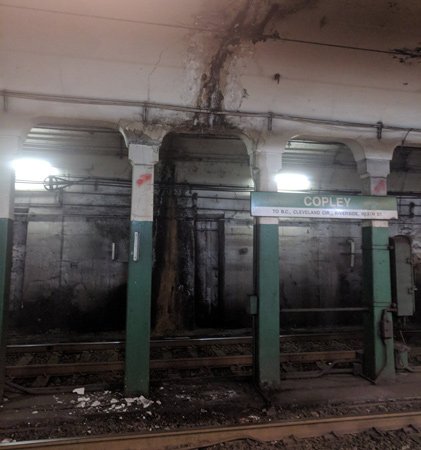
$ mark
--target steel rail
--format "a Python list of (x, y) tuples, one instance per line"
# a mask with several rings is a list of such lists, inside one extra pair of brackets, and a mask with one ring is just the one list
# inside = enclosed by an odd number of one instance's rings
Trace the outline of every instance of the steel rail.
[(337, 417), (313, 420), (285, 421), (248, 425), (200, 428), (194, 428), (178, 431), (139, 433), (133, 433), (125, 435), (107, 435), (92, 437), (86, 437), (64, 438), (1, 444), (0, 449), (29, 449), (48, 450), (52, 449), (63, 450), (124, 450), (130, 449), (157, 450), (195, 449), (237, 440), (250, 439), (258, 442), (277, 441), (294, 437), (300, 439), (322, 436), (333, 432), (338, 435), (364, 432), (372, 428), (384, 431), (395, 430), (412, 426), (417, 427), (421, 426), (421, 411), (410, 412)]
[[(52, 352), (68, 352), (95, 351), (117, 349), (124, 349), (125, 344), (124, 340), (114, 340), (116, 341), (68, 342), (32, 344), (10, 344), (6, 346), (9, 353), (26, 353), (31, 352), (35, 353)], [(250, 345), (252, 342), (252, 336), (237, 336), (233, 337), (211, 337), (191, 338), (151, 339), (151, 348), (176, 347), (227, 345)], [(316, 340), (334, 340), (358, 338), (358, 332), (346, 332), (342, 333), (312, 333), (285, 335), (280, 335), (280, 342), (290, 339), (295, 340), (309, 339)]]
[[(52, 376), (57, 375), (64, 376), (79, 373), (88, 374), (110, 372), (121, 372), (124, 368), (124, 361), (113, 361), (111, 362), (94, 362), (51, 364), (10, 365), (5, 367), (6, 376), (14, 378), (25, 378), (43, 375), (48, 375)], [(251, 366), (253, 361), (252, 355), (249, 354), (245, 355), (216, 356), (208, 357), (188, 358), (154, 359), (150, 359), (150, 368), (156, 370), (183, 369), (218, 368), (236, 366)], [(300, 352), (294, 353), (280, 353), (280, 363), (290, 362), (301, 363), (308, 363), (322, 361), (340, 361), (349, 362), (357, 360), (357, 351), (347, 351)]]

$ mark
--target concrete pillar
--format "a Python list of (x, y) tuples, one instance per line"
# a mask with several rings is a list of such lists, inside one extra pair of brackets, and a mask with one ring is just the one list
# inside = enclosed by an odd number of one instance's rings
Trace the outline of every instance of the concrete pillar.
[(18, 138), (0, 136), (0, 399), (3, 398), (5, 375), (6, 339), (7, 328), (6, 326), (8, 311), (10, 280), (12, 257), (13, 211), (14, 209), (14, 172), (11, 166), (11, 161), (15, 152), (18, 147)]
[[(255, 225), (255, 244), (254, 248), (255, 266), (255, 278), (257, 297), (257, 314), (254, 324), (254, 372), (256, 380), (261, 388), (277, 389), (280, 385), (280, 348), (279, 344), (280, 326), (279, 275), (279, 231), (277, 218), (257, 217)], [(282, 152), (286, 143), (276, 141), (257, 150), (255, 162), (255, 177), (256, 191), (277, 191), (275, 176), (282, 166)]]
[[(363, 281), (363, 294), (364, 302), (369, 309), (365, 322), (364, 345), (364, 373), (369, 379), (378, 381), (394, 379), (395, 374), (393, 333), (393, 319), (390, 311), (392, 299), (391, 292), (389, 246), (389, 230), (387, 221), (365, 220), (362, 224)], [(363, 184), (363, 194), (378, 196), (387, 195), (387, 176), (390, 171), (390, 160), (366, 159), (356, 162)]]
[(149, 386), (150, 332), (151, 310), (151, 294), (153, 247), (152, 243), (154, 176), (154, 166), (158, 161), (158, 145), (147, 145), (143, 144), (129, 144), (129, 158), (133, 166), (132, 181), (130, 248), (128, 274), (126, 337), (125, 366), (125, 389), (128, 394), (148, 394)]

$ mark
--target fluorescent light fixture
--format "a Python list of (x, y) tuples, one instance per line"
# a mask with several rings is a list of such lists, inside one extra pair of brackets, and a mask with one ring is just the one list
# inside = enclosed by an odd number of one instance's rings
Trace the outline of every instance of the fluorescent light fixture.
[(43, 183), (46, 178), (51, 175), (58, 175), (58, 170), (51, 165), (48, 161), (32, 158), (20, 158), (12, 161), (12, 166), (15, 171), (16, 188), (20, 190), (43, 190)]
[(306, 175), (297, 173), (289, 173), (279, 172), (275, 177), (276, 182), (278, 191), (297, 191), (306, 190), (310, 188), (310, 180)]

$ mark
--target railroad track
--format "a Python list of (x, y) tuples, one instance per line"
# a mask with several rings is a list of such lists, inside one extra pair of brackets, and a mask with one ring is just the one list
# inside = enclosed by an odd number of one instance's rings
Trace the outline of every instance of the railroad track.
[[(121, 372), (124, 368), (124, 361), (115, 361), (113, 362), (100, 362), (45, 364), (34, 364), (6, 366), (6, 375), (10, 377), (19, 378), (33, 377), (46, 374), (51, 376), (54, 375), (71, 375), (75, 373), (86, 373)], [(197, 369), (205, 367), (216, 368), (236, 366), (240, 366), (247, 367), (252, 365), (252, 355), (235, 355), (231, 356), (223, 356), (188, 358), (176, 358), (161, 360), (150, 360), (150, 366), (152, 370), (163, 369), (175, 369), (180, 370), (193, 369)], [(350, 350), (348, 351), (306, 352), (290, 353), (281, 353), (281, 362), (290, 363), (294, 362), (299, 363), (330, 362), (335, 361), (352, 362), (357, 360), (357, 352)]]
[[(93, 384), (103, 381), (107, 374), (113, 376), (113, 384), (121, 382), (121, 375), (124, 369), (124, 341), (116, 340), (105, 342), (83, 342), (24, 344), (13, 344), (7, 346), (8, 361), (6, 367), (6, 376), (12, 382), (41, 390), (49, 385), (73, 386), (84, 381), (79, 380), (54, 380), (54, 377), (91, 376), (98, 376), (98, 380), (85, 382)], [(235, 337), (209, 337), (162, 339), (151, 339), (151, 380), (166, 378), (169, 372), (172, 378), (178, 378), (174, 373), (178, 371), (179, 379), (191, 376), (210, 377), (248, 377), (252, 375), (252, 354), (251, 350), (252, 338), (248, 336)], [(311, 378), (320, 376), (326, 373), (348, 373), (352, 371), (352, 363), (358, 360), (360, 343), (355, 331), (342, 333), (311, 333), (287, 335), (280, 335), (282, 378)], [(412, 357), (417, 358), (421, 357), (421, 348), (413, 348), (411, 352)], [(312, 346), (316, 343), (320, 343), (311, 351), (301, 351), (300, 346)], [(408, 333), (408, 337), (418, 337), (421, 333), (416, 330)], [(331, 350), (332, 343), (339, 343), (339, 348)], [(288, 351), (288, 347), (300, 349), (300, 351)], [(317, 349), (326, 347), (328, 350)]]
[(304, 439), (332, 434), (336, 436), (346, 434), (360, 433), (372, 429), (386, 431), (404, 429), (406, 433), (413, 433), (419, 439), (419, 429), (421, 425), (421, 411), (410, 412), (352, 416), (346, 416), (313, 420), (286, 421), (236, 426), (196, 428), (179, 431), (153, 432), (138, 434), (116, 435), (109, 435), (94, 437), (65, 438), (0, 444), (0, 449), (28, 449), (49, 450), (53, 449), (64, 450), (101, 450), (105, 448), (109, 450), (145, 449), (156, 450), (196, 449), (237, 440), (252, 440), (260, 442), (291, 440), (291, 436), (295, 439)]
[[(125, 342), (121, 340), (113, 340), (115, 341), (87, 342), (49, 343), (25, 344), (13, 344), (7, 345), (7, 352), (14, 353), (38, 352), (40, 353), (54, 351), (79, 352), (86, 350), (97, 350), (124, 349)], [(151, 349), (183, 347), (187, 347), (191, 346), (198, 347), (203, 347), (219, 345), (252, 345), (252, 336), (236, 336), (232, 337), (200, 337), (194, 338), (188, 337), (184, 337), (164, 339), (151, 339)], [(328, 341), (337, 340), (356, 339), (359, 335), (355, 332), (351, 332), (331, 333), (327, 332), (325, 333), (310, 333), (290, 334), (280, 335), (280, 341), (281, 343), (287, 340), (300, 341), (305, 341), (310, 339), (314, 339), (318, 341)]]
[[(54, 377), (70, 377), (74, 375), (86, 376), (110, 374), (121, 378), (124, 367), (124, 341), (110, 341), (105, 342), (58, 343), (36, 344), (14, 344), (7, 347), (8, 360), (6, 367), (6, 375), (9, 380), (19, 384), (24, 381), (25, 386), (38, 389), (47, 386)], [(182, 378), (189, 376), (231, 376), (240, 377), (251, 376), (252, 358), (251, 346), (252, 341), (250, 336), (241, 337), (161, 339), (151, 340), (151, 370), (152, 380), (166, 378), (166, 373), (180, 372)], [(284, 377), (296, 378), (302, 376), (317, 376), (332, 370), (344, 370), (344, 368), (336, 369), (336, 364), (348, 364), (347, 372), (351, 371), (349, 365), (357, 359), (357, 352), (346, 346), (347, 350), (342, 349), (322, 351), (284, 351), (281, 355), (281, 363), (284, 369)], [(340, 334), (323, 333), (319, 334), (280, 335), (281, 346), (294, 348), (302, 346), (304, 342), (317, 340), (322, 348), (329, 343), (351, 339), (354, 335), (350, 333)], [(307, 369), (312, 365), (314, 370), (305, 374), (294, 371), (294, 367), (304, 365)], [(80, 384), (80, 381), (69, 380), (65, 384)], [(58, 384), (64, 384), (61, 380)]]

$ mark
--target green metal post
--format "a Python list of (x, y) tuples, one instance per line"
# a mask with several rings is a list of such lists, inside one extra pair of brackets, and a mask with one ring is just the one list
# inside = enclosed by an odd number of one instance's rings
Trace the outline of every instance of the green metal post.
[(152, 221), (131, 221), (131, 237), (130, 244), (131, 252), (129, 262), (126, 331), (126, 351), (125, 384), (127, 393), (134, 394), (147, 394), (149, 390), (150, 331), (151, 291), (152, 263)]
[(125, 390), (127, 394), (147, 395), (149, 390), (151, 305), (152, 264), (153, 260), (153, 205), (154, 183), (154, 165), (158, 159), (158, 151), (157, 146), (133, 143), (129, 145), (129, 158), (133, 166), (132, 171), (131, 227), (130, 234), (130, 249), (128, 273), (126, 332), (125, 361)]
[(255, 364), (255, 374), (258, 383), (262, 388), (277, 389), (280, 385), (280, 346), (279, 342), (280, 326), (279, 283), (279, 235), (277, 219), (265, 219), (268, 224), (258, 223), (256, 227), (257, 277), (258, 308), (256, 322)]
[(364, 357), (364, 375), (373, 380), (380, 380), (393, 379), (395, 375), (393, 331), (393, 325), (392, 316), (389, 310), (391, 306), (391, 292), (389, 246), (389, 227), (374, 225), (370, 223), (362, 227), (363, 267), (363, 294), (365, 303), (369, 309), (365, 328)]

